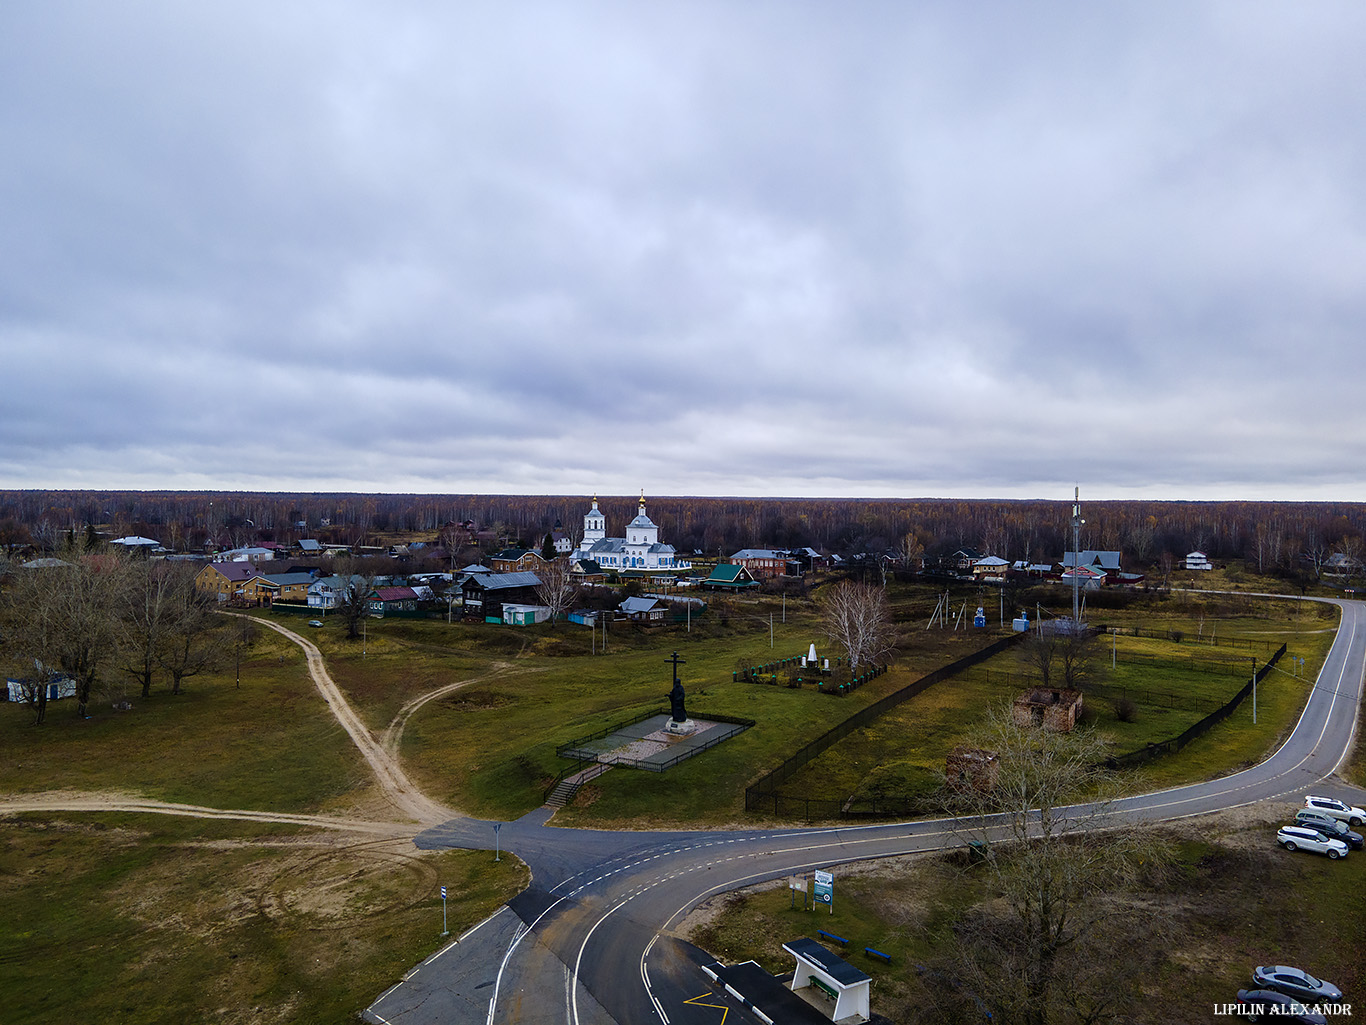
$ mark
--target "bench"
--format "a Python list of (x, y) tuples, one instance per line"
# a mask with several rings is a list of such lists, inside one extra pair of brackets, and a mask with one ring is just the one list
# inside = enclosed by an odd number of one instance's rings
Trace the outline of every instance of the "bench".
[(836, 942), (844, 946), (848, 945), (849, 941), (845, 938), (839, 936), (822, 929), (817, 929), (818, 935), (831, 941)]
[(881, 959), (887, 964), (891, 964), (892, 960), (891, 956), (876, 949), (871, 947), (865, 947), (864, 951), (867, 955)]
[(808, 977), (808, 983), (827, 995), (832, 1000), (838, 1001), (839, 995), (836, 990), (813, 975)]

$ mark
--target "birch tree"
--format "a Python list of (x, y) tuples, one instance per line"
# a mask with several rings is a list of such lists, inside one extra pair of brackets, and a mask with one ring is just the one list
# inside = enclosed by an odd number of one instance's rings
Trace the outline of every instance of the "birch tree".
[(538, 583), (536, 593), (541, 603), (549, 609), (552, 627), (559, 616), (571, 608), (577, 592), (568, 557), (562, 556), (551, 560), (537, 570)]
[(818, 601), (827, 635), (833, 644), (845, 652), (851, 672), (887, 660), (892, 654), (894, 637), (890, 610), (883, 589), (876, 586), (848, 581), (842, 581), (826, 592)]

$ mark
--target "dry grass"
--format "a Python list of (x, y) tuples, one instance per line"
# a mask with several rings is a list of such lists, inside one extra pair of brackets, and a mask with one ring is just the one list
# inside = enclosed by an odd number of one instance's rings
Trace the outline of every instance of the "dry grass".
[(359, 840), (280, 829), (256, 833), (235, 825), (140, 817), (23, 817), (0, 820), (0, 893), (7, 911), (0, 935), (0, 990), (5, 996), (5, 1021), (62, 1023), (81, 1020), (117, 1022), (346, 1022), (423, 957), (441, 945), (440, 885), (451, 888), (451, 930), (456, 933), (483, 918), (530, 880), (516, 858), (495, 863), (482, 852), (415, 853), (410, 842)]
[[(1366, 926), (1366, 892), (1360, 884), (1366, 854), (1355, 853), (1344, 862), (1284, 851), (1274, 844), (1274, 828), (1294, 814), (1292, 805), (1264, 805), (1163, 827), (1160, 834), (1173, 861), (1171, 869), (1126, 897), (1133, 915), (1162, 921), (1166, 946), (1146, 952), (1157, 962), (1144, 984), (1147, 1007), (1164, 1007), (1164, 1021), (1205, 1022), (1214, 1004), (1230, 1001), (1238, 988), (1249, 986), (1252, 967), (1268, 963), (1297, 963), (1335, 982), (1351, 997), (1366, 987), (1366, 949), (1354, 940)], [(905, 1024), (938, 1022), (930, 987), (943, 984), (916, 969), (944, 970), (954, 942), (954, 925), (992, 898), (981, 878), (940, 854), (836, 867), (834, 912), (793, 910), (783, 881), (721, 895), (696, 909), (682, 925), (683, 935), (726, 962), (754, 959), (771, 971), (790, 971), (791, 960), (781, 943), (824, 929), (851, 940), (846, 958), (873, 977), (873, 1011)], [(865, 944), (894, 955), (890, 967), (861, 953)], [(1120, 944), (1108, 952), (1116, 962), (1131, 963), (1132, 951)]]

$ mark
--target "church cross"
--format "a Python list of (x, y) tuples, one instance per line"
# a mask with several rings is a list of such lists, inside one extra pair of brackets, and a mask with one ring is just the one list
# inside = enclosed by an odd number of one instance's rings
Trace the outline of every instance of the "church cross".
[(671, 659), (663, 660), (668, 664), (672, 664), (673, 668), (673, 682), (676, 684), (680, 682), (677, 674), (677, 667), (681, 664), (686, 664), (686, 659), (680, 659), (676, 650), (672, 655)]

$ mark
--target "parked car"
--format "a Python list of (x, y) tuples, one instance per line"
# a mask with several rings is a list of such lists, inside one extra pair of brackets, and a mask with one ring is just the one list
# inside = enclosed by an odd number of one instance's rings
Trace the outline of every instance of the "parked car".
[(1300, 849), (1327, 854), (1332, 859), (1345, 857), (1348, 852), (1347, 844), (1340, 840), (1332, 839), (1315, 829), (1305, 826), (1282, 826), (1277, 833), (1277, 841), (1289, 851)]
[(324, 626), (323, 621), (314, 619), (309, 621), (308, 624), (310, 627), (319, 628)]
[(1298, 968), (1280, 965), (1257, 966), (1253, 973), (1253, 982), (1258, 988), (1275, 990), (1309, 1003), (1336, 1003), (1342, 1001), (1342, 991), (1334, 984), (1321, 980)]
[(1321, 811), (1354, 827), (1358, 827), (1366, 823), (1366, 811), (1359, 807), (1349, 805), (1330, 797), (1307, 795), (1305, 801), (1305, 808)]
[(1294, 824), (1314, 829), (1334, 839), (1341, 840), (1354, 850), (1360, 850), (1363, 846), (1363, 836), (1352, 830), (1342, 821), (1316, 809), (1305, 808), (1297, 811)]
[(1237, 1002), (1239, 1009), (1236, 1019), (1254, 1022), (1270, 1019), (1279, 1022), (1294, 1022), (1306, 1025), (1327, 1025), (1327, 1018), (1323, 1015), (1312, 1011), (1301, 1000), (1273, 990), (1255, 989), (1238, 991)]

